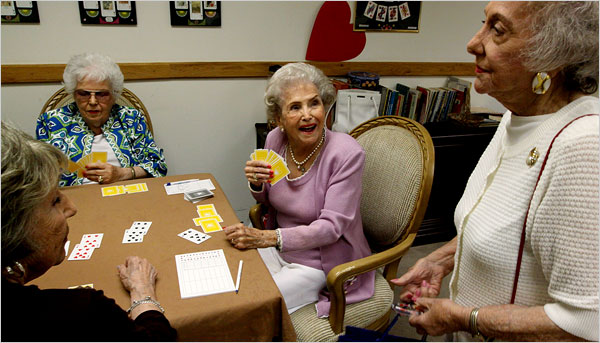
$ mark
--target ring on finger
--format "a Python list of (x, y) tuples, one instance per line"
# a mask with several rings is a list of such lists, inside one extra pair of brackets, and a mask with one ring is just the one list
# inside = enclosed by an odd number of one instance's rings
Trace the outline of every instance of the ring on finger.
[(253, 173), (253, 177), (254, 181), (258, 181), (257, 176), (257, 174), (255, 173)]
[(103, 179), (101, 175), (99, 175), (98, 178), (98, 183), (100, 183), (100, 185), (103, 181)]

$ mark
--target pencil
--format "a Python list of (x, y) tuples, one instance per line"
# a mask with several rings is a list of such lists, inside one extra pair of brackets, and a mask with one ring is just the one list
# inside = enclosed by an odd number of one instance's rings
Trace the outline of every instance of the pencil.
[(236, 294), (238, 293), (239, 289), (241, 276), (243, 263), (243, 260), (240, 260), (238, 270), (236, 284)]

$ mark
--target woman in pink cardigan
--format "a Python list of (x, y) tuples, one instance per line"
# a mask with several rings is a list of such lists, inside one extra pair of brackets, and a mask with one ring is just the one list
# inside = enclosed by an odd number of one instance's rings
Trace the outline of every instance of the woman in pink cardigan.
[[(335, 90), (328, 78), (318, 68), (302, 63), (290, 63), (278, 70), (269, 81), (265, 96), (268, 117), (275, 120), (278, 126), (268, 134), (265, 147), (282, 156), (291, 173), (274, 185), (270, 185), (274, 173), (271, 165), (263, 161), (247, 161), (244, 170), (252, 194), (256, 200), (268, 206), (275, 220), (270, 230), (260, 230), (239, 224), (225, 228), (227, 239), (238, 249), (257, 248), (283, 296), (289, 313), (315, 302), (318, 317), (327, 317), (330, 309), (329, 295), (326, 289), (326, 275), (334, 266), (370, 255), (370, 249), (363, 232), (360, 210), (360, 201), (365, 153), (361, 146), (347, 134), (329, 131), (325, 126), (326, 112), (335, 99)], [(354, 303), (370, 298), (374, 292), (374, 271), (346, 282), (347, 303)]]

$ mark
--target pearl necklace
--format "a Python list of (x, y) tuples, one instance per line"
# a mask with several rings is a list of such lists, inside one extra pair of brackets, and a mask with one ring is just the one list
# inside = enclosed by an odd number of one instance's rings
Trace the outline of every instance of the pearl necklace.
[(306, 170), (303, 165), (310, 159), (319, 148), (322, 144), (325, 138), (325, 136), (326, 132), (324, 128), (321, 138), (321, 139), (318, 144), (308, 156), (302, 162), (298, 162), (295, 158), (291, 145), (288, 145), (291, 157), (293, 161), (297, 166), (297, 168), (302, 174), (306, 172)]

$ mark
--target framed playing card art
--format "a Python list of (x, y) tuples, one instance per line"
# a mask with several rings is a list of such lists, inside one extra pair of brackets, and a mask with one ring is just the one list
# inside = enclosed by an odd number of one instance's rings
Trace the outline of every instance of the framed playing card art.
[(205, 26), (217, 27), (221, 26), (221, 1), (170, 1), (170, 10), (171, 26), (192, 26), (207, 27)]
[(120, 25), (137, 25), (137, 21), (135, 1), (78, 1), (81, 24), (97, 24)]
[(354, 26), (354, 31), (369, 31), (392, 32), (406, 32), (419, 33), (419, 26), (421, 7), (421, 1), (357, 1), (355, 9)]
[(37, 5), (37, 1), (0, 1), (1, 7), (1, 23), (40, 23), (39, 15)]

